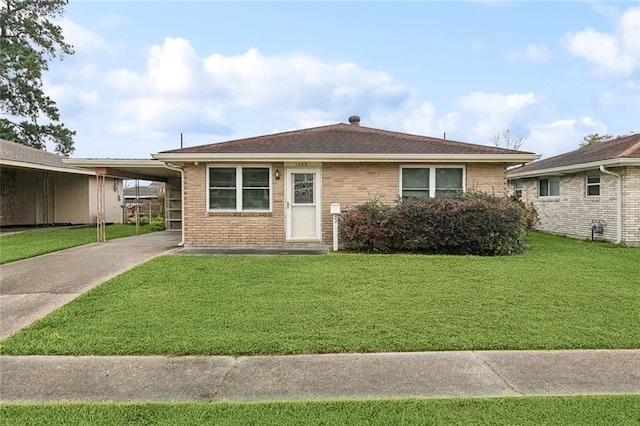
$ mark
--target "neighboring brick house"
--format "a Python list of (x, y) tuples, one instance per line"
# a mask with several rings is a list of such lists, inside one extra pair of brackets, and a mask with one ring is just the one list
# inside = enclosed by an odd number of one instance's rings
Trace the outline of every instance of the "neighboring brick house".
[[(14, 227), (89, 224), (97, 224), (97, 184), (95, 172), (82, 169), (65, 164), (66, 157), (46, 152), (0, 138), (0, 228)], [(105, 203), (105, 222), (110, 223), (122, 223), (122, 180), (109, 176), (106, 180)]]
[(375, 197), (390, 205), (402, 196), (444, 196), (457, 192), (471, 190), (506, 196), (507, 187), (506, 172), (508, 166), (532, 161), (540, 156), (532, 153), (361, 127), (358, 117), (350, 117), (350, 124), (338, 124), (162, 152), (152, 157), (183, 170), (183, 240), (186, 245), (282, 245), (292, 243), (309, 243), (330, 245), (332, 241), (332, 219), (329, 208), (332, 203), (340, 203), (343, 211)]
[(622, 243), (629, 245), (640, 245), (640, 133), (627, 136), (619, 137), (601, 144), (573, 151), (560, 155), (531, 163), (508, 172), (510, 191), (521, 195), (523, 201), (533, 203), (539, 215), (538, 229), (546, 232), (578, 238), (591, 238)]

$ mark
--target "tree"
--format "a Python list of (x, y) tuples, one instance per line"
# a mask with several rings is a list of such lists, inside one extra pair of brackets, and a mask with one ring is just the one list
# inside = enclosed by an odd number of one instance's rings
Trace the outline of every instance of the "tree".
[(516, 150), (520, 148), (525, 142), (525, 137), (520, 137), (514, 138), (512, 137), (509, 129), (508, 129), (501, 133), (495, 133), (490, 139), (493, 144), (497, 147), (502, 147), (508, 149), (512, 149)]
[(46, 142), (55, 143), (55, 151), (66, 156), (74, 151), (73, 138), (75, 131), (68, 130), (60, 120), (59, 111), (54, 101), (43, 92), (42, 73), (48, 70), (48, 60), (73, 54), (73, 47), (65, 42), (60, 26), (54, 24), (51, 20), (63, 15), (67, 0), (0, 0), (0, 137), (39, 149), (46, 149)]
[(584, 142), (579, 145), (580, 149), (601, 144), (613, 138), (613, 136), (608, 134), (604, 135), (600, 135), (597, 133), (593, 134), (590, 134), (584, 137), (583, 138)]

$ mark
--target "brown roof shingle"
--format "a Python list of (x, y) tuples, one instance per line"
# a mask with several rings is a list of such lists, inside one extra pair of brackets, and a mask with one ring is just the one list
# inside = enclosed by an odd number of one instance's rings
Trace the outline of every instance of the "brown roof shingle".
[(604, 161), (613, 159), (630, 158), (636, 158), (640, 159), (640, 133), (619, 137), (600, 144), (575, 150), (567, 153), (530, 163), (524, 166), (510, 171), (509, 173), (523, 173), (542, 170), (560, 168), (568, 166)]
[(274, 134), (167, 151), (160, 154), (173, 153), (181, 154), (194, 153), (198, 154), (211, 153), (250, 153), (292, 154), (296, 153), (315, 154), (474, 154), (522, 154), (523, 151), (513, 150), (416, 135), (407, 134), (341, 123), (332, 125)]
[(26, 163), (30, 163), (36, 165), (48, 166), (53, 167), (69, 169), (75, 169), (61, 161), (66, 157), (43, 151), (17, 143), (1, 139), (0, 140), (0, 159), (5, 160)]

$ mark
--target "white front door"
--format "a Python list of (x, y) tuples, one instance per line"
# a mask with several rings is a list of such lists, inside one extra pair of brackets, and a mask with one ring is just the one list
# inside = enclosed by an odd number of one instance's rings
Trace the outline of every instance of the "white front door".
[(286, 176), (286, 203), (287, 241), (317, 241), (321, 240), (321, 182), (319, 169), (288, 169)]

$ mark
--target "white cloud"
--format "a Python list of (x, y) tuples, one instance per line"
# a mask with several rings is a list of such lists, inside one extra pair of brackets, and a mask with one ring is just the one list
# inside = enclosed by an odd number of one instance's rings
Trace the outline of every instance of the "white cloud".
[(366, 119), (367, 122), (375, 123), (375, 127), (384, 128), (397, 131), (401, 131), (413, 134), (436, 136), (441, 132), (439, 125), (435, 106), (428, 102), (417, 103), (412, 99), (399, 106), (393, 106), (393, 107), (381, 105), (371, 110), (370, 114)]
[(635, 111), (640, 111), (640, 84), (636, 81), (631, 79), (622, 81), (616, 84), (614, 88), (599, 95), (598, 100), (599, 105), (606, 108), (618, 107), (627, 108), (635, 108)]
[(66, 117), (77, 114), (87, 107), (96, 104), (99, 98), (98, 92), (95, 90), (84, 90), (70, 84), (49, 84), (45, 83), (45, 93), (53, 99), (54, 99), (57, 105)]
[(515, 123), (526, 109), (540, 101), (534, 93), (514, 93), (505, 95), (497, 93), (475, 92), (462, 97), (455, 101), (461, 110), (459, 119), (469, 124), (465, 133), (470, 141), (477, 143), (486, 143), (495, 134), (514, 127)]
[(590, 28), (577, 32), (567, 34), (562, 41), (568, 51), (575, 56), (582, 57), (595, 65), (598, 72), (611, 75), (629, 76), (638, 70), (640, 66), (640, 7), (628, 9), (621, 17), (618, 22), (614, 33), (603, 33)]
[(65, 41), (73, 45), (76, 53), (113, 53), (112, 49), (103, 37), (78, 24), (67, 18), (63, 18), (60, 23), (65, 39)]
[(69, 70), (65, 73), (65, 79), (77, 82), (79, 80), (92, 80), (95, 75), (98, 68), (95, 64), (85, 64), (73, 68)]
[(515, 51), (509, 52), (507, 56), (509, 60), (520, 62), (529, 62), (540, 63), (547, 62), (551, 60), (553, 56), (551, 52), (546, 46), (542, 45), (528, 45), (524, 50), (520, 51)]
[[(123, 97), (117, 110), (116, 127), (122, 131), (151, 129), (173, 131), (178, 124), (194, 131), (227, 131), (227, 115), (241, 111), (261, 111), (264, 119), (285, 117), (301, 127), (345, 120), (350, 115), (373, 108), (378, 105), (394, 108), (412, 96), (411, 90), (385, 72), (365, 70), (352, 62), (328, 63), (304, 53), (265, 56), (256, 49), (250, 49), (241, 55), (229, 56), (216, 53), (202, 58), (185, 38), (166, 38), (162, 45), (154, 45), (149, 49), (145, 72), (123, 69), (107, 72), (105, 83), (121, 91)], [(206, 125), (206, 120), (211, 120), (212, 125)]]
[(527, 139), (527, 149), (536, 152), (545, 154), (543, 158), (546, 158), (568, 152), (577, 149), (585, 136), (592, 133), (607, 134), (607, 128), (605, 124), (596, 121), (588, 116), (577, 119), (569, 119), (559, 120), (551, 123), (532, 126), (530, 135)]
[(126, 100), (119, 105), (118, 118), (114, 123), (116, 131), (122, 133), (135, 133), (141, 131), (167, 132), (177, 134), (183, 130), (197, 127), (199, 130), (215, 133), (225, 126), (219, 107), (211, 103), (191, 102), (187, 100), (178, 100), (160, 96), (150, 96)]

